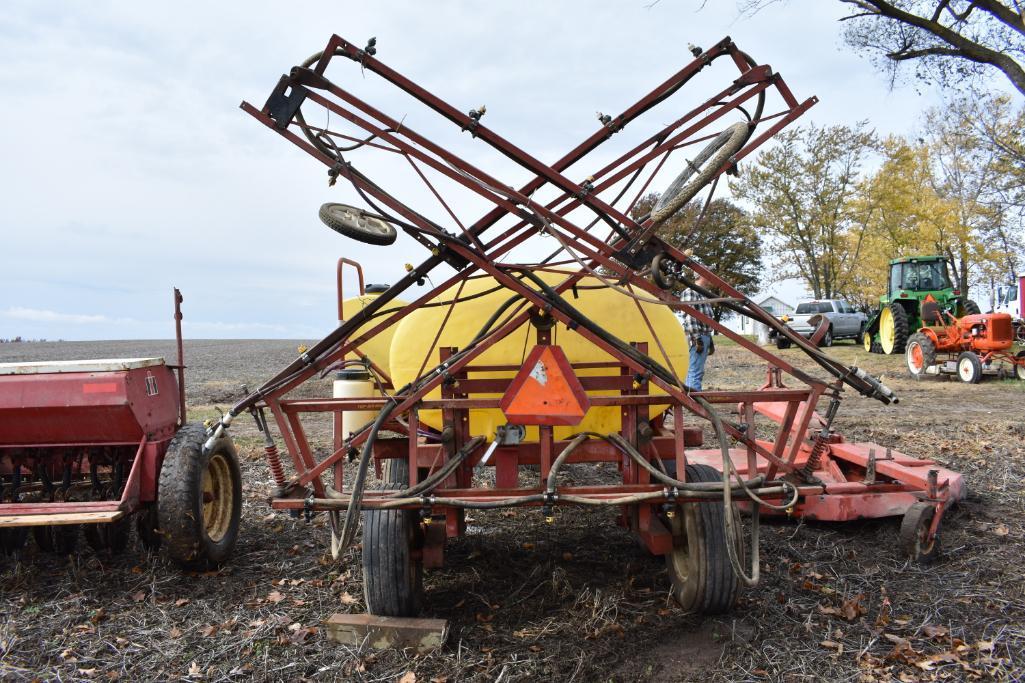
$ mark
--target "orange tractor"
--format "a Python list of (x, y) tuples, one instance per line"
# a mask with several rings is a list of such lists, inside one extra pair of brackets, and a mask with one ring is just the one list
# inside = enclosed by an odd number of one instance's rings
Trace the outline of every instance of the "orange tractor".
[(1015, 354), (1010, 350), (1016, 339), (1011, 316), (1005, 313), (972, 314), (957, 318), (948, 311), (941, 310), (936, 300), (929, 295), (922, 304), (922, 327), (908, 339), (905, 352), (908, 370), (916, 380), (929, 375), (955, 374), (965, 383), (978, 383), (984, 374), (1004, 376), (1004, 363), (1011, 365), (1017, 378), (1025, 381), (1025, 349)]

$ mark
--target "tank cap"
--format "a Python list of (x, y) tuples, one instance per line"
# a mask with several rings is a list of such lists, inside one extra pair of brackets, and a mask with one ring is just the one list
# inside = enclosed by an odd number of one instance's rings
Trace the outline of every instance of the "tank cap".
[(369, 371), (363, 368), (346, 368), (336, 372), (336, 379), (343, 380), (368, 381), (370, 380), (370, 375)]
[(367, 294), (379, 294), (384, 292), (389, 289), (390, 285), (384, 284), (369, 284), (365, 286), (364, 291)]

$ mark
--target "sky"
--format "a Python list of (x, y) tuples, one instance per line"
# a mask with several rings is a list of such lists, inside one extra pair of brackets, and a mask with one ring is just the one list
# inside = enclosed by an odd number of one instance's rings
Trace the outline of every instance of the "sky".
[[(543, 161), (552, 162), (596, 129), (595, 111), (618, 113), (690, 60), (687, 44), (709, 46), (728, 34), (751, 56), (781, 72), (798, 99), (820, 98), (799, 123), (823, 125), (868, 121), (879, 133), (908, 133), (939, 96), (909, 88), (890, 90), (887, 79), (840, 41), (840, 3), (812, 0), (774, 3), (754, 17), (739, 17), (734, 0), (669, 0), (466, 2), (248, 2), (46, 2), (7, 0), (0, 7), (0, 86), (6, 94), (0, 113), (0, 235), (0, 337), (92, 340), (173, 337), (172, 286), (183, 290), (184, 334), (192, 338), (319, 338), (336, 326), (334, 269), (340, 255), (362, 262), (369, 282), (392, 282), (427, 252), (407, 235), (385, 249), (339, 237), (320, 223), (316, 213), (323, 202), (361, 203), (349, 186), (328, 187), (324, 167), (238, 109), (243, 98), (260, 107), (282, 73), (323, 47), (334, 32), (358, 44), (375, 35), (379, 59), (465, 111), (486, 104), (486, 125)], [(512, 185), (530, 176), (450, 126), (431, 119), (420, 105), (388, 88), (345, 59), (328, 76)], [(409, 191), (418, 210), (434, 201), (399, 172), (369, 153), (357, 163)], [(487, 206), (472, 197), (452, 195), (457, 215), (472, 222)], [(710, 76), (686, 96), (697, 102), (727, 83)], [(800, 285), (786, 283), (769, 288), (792, 302), (802, 295)], [(645, 123), (650, 128), (671, 121), (680, 100)], [(424, 212), (445, 219), (436, 204)]]

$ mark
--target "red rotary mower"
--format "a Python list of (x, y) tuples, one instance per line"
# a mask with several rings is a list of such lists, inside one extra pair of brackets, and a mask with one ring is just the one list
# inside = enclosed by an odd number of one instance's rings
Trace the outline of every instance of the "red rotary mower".
[(66, 555), (76, 549), (81, 534), (96, 551), (119, 554), (127, 547), (134, 521), (141, 544), (151, 551), (163, 545), (172, 559), (187, 569), (207, 568), (225, 561), (234, 550), (241, 510), (241, 477), (234, 446), (229, 438), (220, 437), (204, 452), (205, 430), (201, 423), (187, 423), (179, 290), (174, 289), (178, 363), (170, 366), (161, 358), (112, 359), (14, 363), (0, 363), (0, 548), (5, 556), (19, 552), (31, 533), (40, 549)]
[(985, 374), (1004, 376), (1004, 364), (1010, 365), (1017, 379), (1025, 380), (1025, 350), (1011, 351), (1016, 339), (1012, 317), (1006, 313), (971, 314), (958, 318), (949, 312), (941, 310), (937, 302), (930, 296), (924, 300), (922, 307), (922, 320), (927, 324), (909, 337), (905, 353), (908, 370), (916, 380), (927, 376), (956, 375), (965, 383), (978, 383)]

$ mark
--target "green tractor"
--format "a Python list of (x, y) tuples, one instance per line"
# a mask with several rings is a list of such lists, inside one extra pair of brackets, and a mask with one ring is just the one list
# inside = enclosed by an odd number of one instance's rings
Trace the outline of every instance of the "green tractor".
[(880, 310), (867, 322), (863, 335), (864, 350), (874, 353), (896, 354), (903, 353), (909, 336), (923, 326), (920, 312), (922, 302), (929, 296), (937, 302), (941, 310), (947, 311), (958, 317), (981, 312), (978, 305), (952, 286), (949, 274), (947, 257), (933, 255), (893, 259), (890, 264), (887, 293), (880, 297)]

